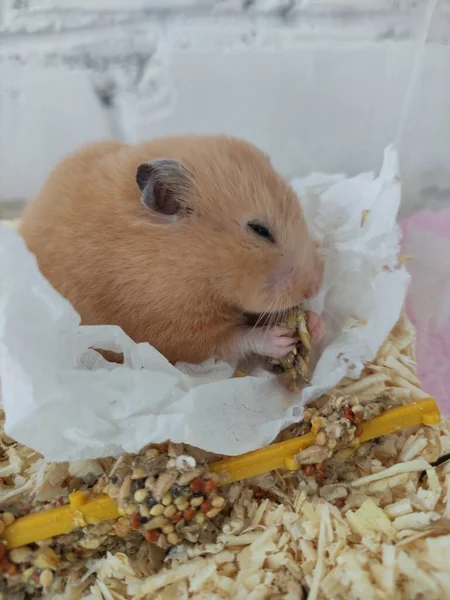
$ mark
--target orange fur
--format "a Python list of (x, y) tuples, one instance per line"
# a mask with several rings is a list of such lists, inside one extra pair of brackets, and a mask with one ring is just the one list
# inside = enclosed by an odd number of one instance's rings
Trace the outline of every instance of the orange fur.
[[(55, 168), (38, 196), (25, 210), (20, 230), (30, 250), (36, 255), (40, 269), (56, 289), (70, 301), (80, 315), (83, 324), (117, 324), (136, 342), (150, 342), (171, 361), (199, 362), (215, 354), (228, 356), (237, 354), (233, 349), (244, 324), (243, 313), (285, 309), (296, 304), (316, 290), (321, 280), (321, 267), (314, 243), (309, 236), (297, 198), (291, 189), (274, 171), (263, 153), (241, 140), (219, 136), (164, 138), (132, 146), (114, 141), (94, 143), (67, 157)], [(174, 223), (165, 223), (140, 202), (141, 194), (135, 180), (137, 165), (159, 158), (178, 159), (191, 174), (191, 186), (185, 198), (194, 212)], [(250, 234), (244, 226), (247, 221), (256, 218), (264, 220), (274, 233), (277, 244), (270, 244)]]

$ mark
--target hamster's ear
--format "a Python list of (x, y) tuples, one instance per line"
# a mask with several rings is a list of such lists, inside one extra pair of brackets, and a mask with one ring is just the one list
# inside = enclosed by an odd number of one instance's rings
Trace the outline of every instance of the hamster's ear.
[(144, 163), (138, 166), (136, 174), (136, 182), (142, 193), (142, 201), (145, 206), (157, 213), (168, 217), (172, 220), (190, 214), (192, 211), (186, 200), (191, 183), (188, 171), (180, 162), (170, 159), (157, 159), (148, 163)]

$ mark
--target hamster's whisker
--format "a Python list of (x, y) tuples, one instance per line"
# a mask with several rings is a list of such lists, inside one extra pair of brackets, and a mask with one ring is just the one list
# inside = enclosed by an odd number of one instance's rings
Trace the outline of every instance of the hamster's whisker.
[(268, 307), (261, 313), (259, 315), (254, 326), (253, 326), (252, 330), (253, 332), (256, 328), (263, 320), (268, 314), (269, 316), (269, 323), (270, 321), (270, 316), (273, 312), (272, 308), (274, 305), (275, 301), (270, 303)]

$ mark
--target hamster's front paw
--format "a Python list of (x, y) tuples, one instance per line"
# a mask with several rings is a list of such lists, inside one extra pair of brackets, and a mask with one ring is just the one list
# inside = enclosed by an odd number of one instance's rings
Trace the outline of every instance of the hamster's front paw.
[(247, 340), (253, 352), (260, 355), (272, 358), (283, 358), (293, 350), (298, 340), (292, 337), (292, 331), (284, 327), (276, 326), (275, 327), (259, 328), (255, 328), (247, 333)]

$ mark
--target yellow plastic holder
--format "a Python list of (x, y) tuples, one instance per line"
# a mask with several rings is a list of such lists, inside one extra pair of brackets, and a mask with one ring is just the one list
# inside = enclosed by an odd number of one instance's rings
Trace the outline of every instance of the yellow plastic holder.
[[(223, 459), (210, 465), (210, 470), (221, 476), (222, 485), (263, 474), (276, 469), (288, 469), (293, 470), (301, 468), (295, 457), (300, 451), (313, 444), (318, 431), (317, 423), (313, 423), (312, 431), (306, 435), (281, 442), (235, 457)], [(362, 423), (362, 434), (353, 441), (357, 444), (419, 424), (428, 425), (438, 424), (440, 420), (440, 412), (435, 400), (431, 398), (426, 398), (415, 403), (390, 409), (374, 419)]]
[(10, 549), (71, 532), (81, 527), (98, 523), (102, 521), (117, 519), (119, 515), (118, 507), (114, 500), (106, 495), (92, 496), (87, 492), (77, 491), (69, 495), (69, 504), (35, 513), (26, 516), (18, 519), (5, 529), (2, 537), (8, 548)]
[[(80, 527), (118, 518), (119, 510), (113, 499), (106, 495), (91, 496), (88, 492), (77, 491), (70, 495), (68, 505), (46, 510), (17, 519), (14, 523), (6, 528), (2, 536), (3, 540), (10, 549), (69, 533)], [(220, 476), (219, 485), (224, 485), (279, 469), (295, 470), (301, 468), (295, 457), (302, 450), (313, 444), (321, 425), (321, 418), (313, 420), (311, 432), (305, 435), (285, 441), (235, 457), (222, 459), (209, 465), (210, 470)], [(386, 411), (379, 416), (362, 424), (362, 434), (355, 440), (356, 444), (360, 443), (417, 425), (434, 425), (440, 423), (440, 411), (434, 399), (426, 398), (413, 404), (397, 407)]]

